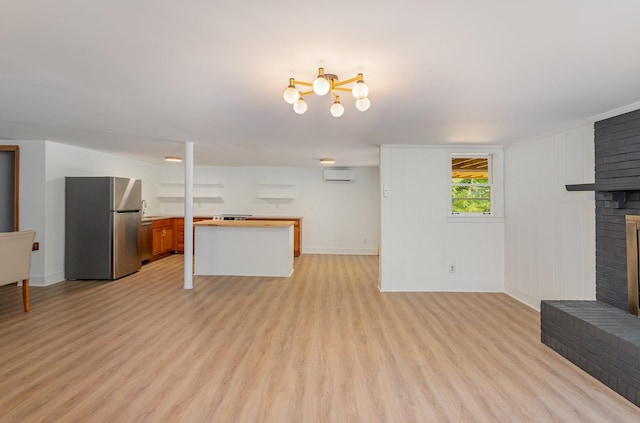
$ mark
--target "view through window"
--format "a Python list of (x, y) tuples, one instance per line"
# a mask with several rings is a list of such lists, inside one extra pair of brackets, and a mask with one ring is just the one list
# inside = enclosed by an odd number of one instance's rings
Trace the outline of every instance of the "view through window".
[(491, 156), (465, 156), (465, 157), (453, 155), (451, 161), (451, 214), (476, 214), (491, 215), (491, 188), (492, 184), (490, 166)]

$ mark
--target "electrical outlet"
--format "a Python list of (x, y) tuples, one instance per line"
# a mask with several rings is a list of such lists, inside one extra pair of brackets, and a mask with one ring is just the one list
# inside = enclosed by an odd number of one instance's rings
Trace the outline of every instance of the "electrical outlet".
[(454, 273), (456, 272), (456, 268), (455, 264), (450, 264), (449, 267), (449, 273)]
[(363, 238), (363, 244), (366, 244), (367, 242), (367, 238)]

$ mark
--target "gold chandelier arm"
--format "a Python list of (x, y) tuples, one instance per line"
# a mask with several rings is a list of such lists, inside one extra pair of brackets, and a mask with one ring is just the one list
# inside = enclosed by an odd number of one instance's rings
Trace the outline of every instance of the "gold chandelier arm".
[(311, 91), (300, 92), (300, 97), (302, 97), (309, 94), (313, 94), (314, 92), (313, 90), (309, 90)]
[(293, 83), (295, 85), (312, 86), (313, 84), (309, 82), (301, 81), (294, 80)]
[(342, 87), (334, 86), (334, 90), (337, 90), (350, 92), (353, 90), (350, 88), (346, 88)]
[(358, 74), (358, 76), (345, 80), (338, 82), (335, 83), (335, 87), (337, 87), (355, 82), (361, 80), (363, 80), (363, 78), (362, 74)]

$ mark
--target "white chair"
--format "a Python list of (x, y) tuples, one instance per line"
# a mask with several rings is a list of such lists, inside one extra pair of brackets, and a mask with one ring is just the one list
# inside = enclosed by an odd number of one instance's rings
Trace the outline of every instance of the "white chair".
[(33, 244), (35, 237), (35, 231), (31, 230), (25, 231), (0, 233), (0, 286), (22, 281), (23, 306), (25, 312), (29, 311), (29, 289), (28, 285), (29, 281), (30, 261)]

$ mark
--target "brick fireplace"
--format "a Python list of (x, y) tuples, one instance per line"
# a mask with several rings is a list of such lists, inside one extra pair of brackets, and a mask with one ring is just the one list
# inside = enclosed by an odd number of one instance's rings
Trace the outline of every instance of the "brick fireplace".
[(640, 150), (640, 110), (596, 122), (594, 126), (595, 142), (595, 183), (590, 188), (595, 190), (596, 232), (596, 301), (541, 301), (541, 338), (544, 343), (629, 400), (640, 407), (640, 320), (637, 316), (638, 302), (638, 240), (627, 239), (627, 222), (633, 222), (634, 228), (640, 226)]

